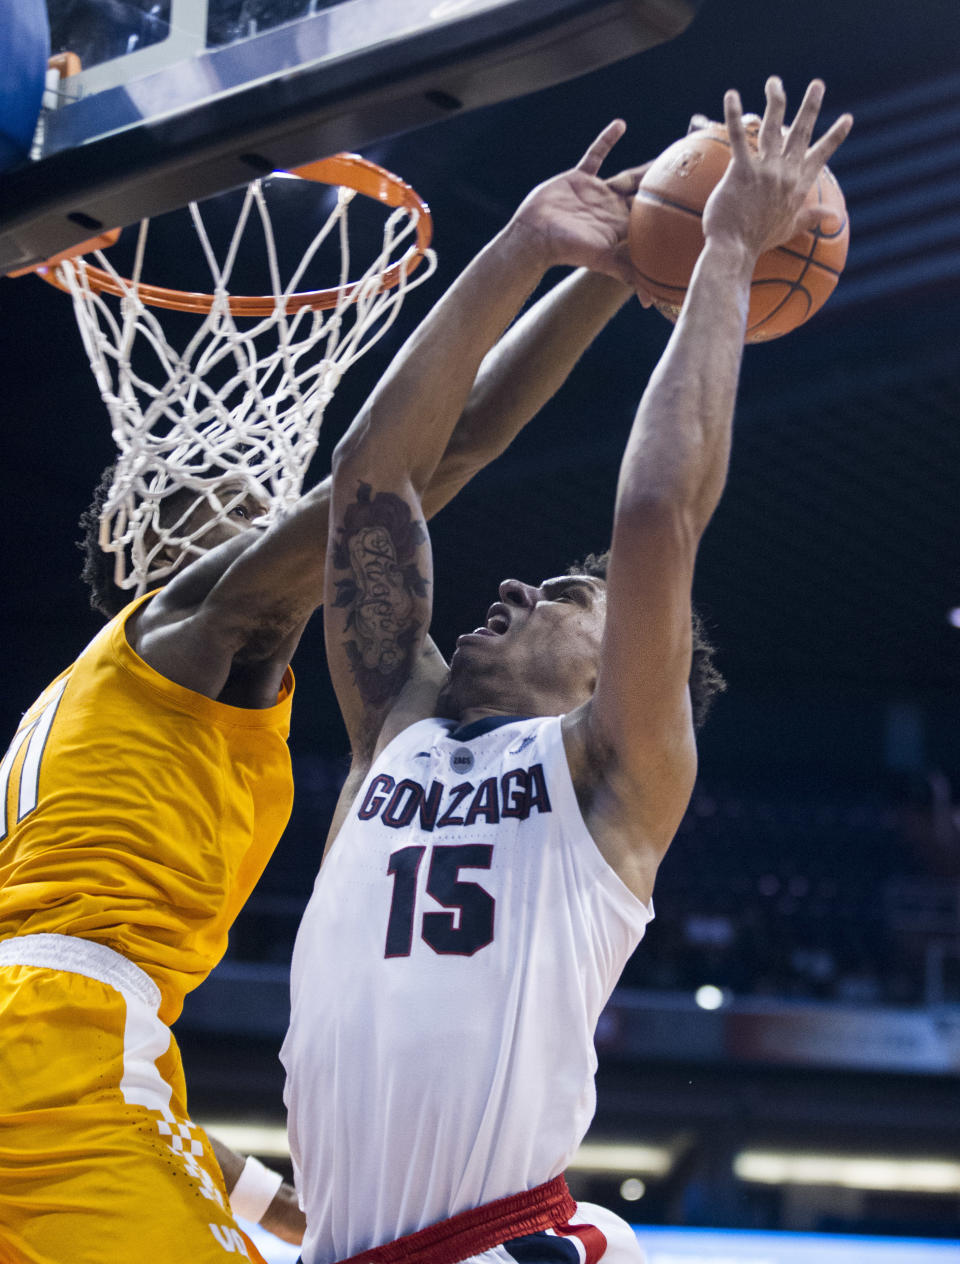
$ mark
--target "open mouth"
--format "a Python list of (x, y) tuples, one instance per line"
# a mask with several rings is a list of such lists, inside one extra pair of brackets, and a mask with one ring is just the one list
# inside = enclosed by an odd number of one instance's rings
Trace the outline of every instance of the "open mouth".
[(509, 614), (505, 607), (498, 603), (490, 608), (484, 630), (493, 635), (503, 635), (510, 626), (510, 619)]
[(470, 633), (464, 635), (492, 638), (504, 635), (510, 626), (510, 615), (508, 609), (499, 603), (489, 609), (486, 623), (476, 628)]

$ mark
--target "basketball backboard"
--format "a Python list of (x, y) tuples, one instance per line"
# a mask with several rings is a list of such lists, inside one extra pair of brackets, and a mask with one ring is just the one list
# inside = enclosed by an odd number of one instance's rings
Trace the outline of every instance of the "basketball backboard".
[(0, 274), (36, 263), (99, 233), (244, 184), (267, 171), (295, 166), (339, 151), (361, 149), (375, 140), (561, 82), (660, 44), (687, 28), (701, 0), (332, 0), (47, 0), (53, 53), (71, 51), (80, 58), (82, 72), (61, 81), (56, 108), (44, 109), (33, 159), (6, 174), (0, 205)]

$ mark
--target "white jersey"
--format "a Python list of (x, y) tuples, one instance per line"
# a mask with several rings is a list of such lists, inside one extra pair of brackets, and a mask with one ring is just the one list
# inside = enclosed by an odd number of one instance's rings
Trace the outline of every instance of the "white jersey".
[(428, 718), (396, 736), (376, 761), (325, 860), (299, 930), (292, 965), (292, 1018), (283, 1049), (292, 1157), (308, 1227), (301, 1254), (305, 1264), (329, 1264), (477, 1206), (546, 1182), (564, 1170), (595, 1113), (595, 1026), (610, 993), (654, 912), (634, 896), (604, 860), (583, 823), (567, 765), (558, 717), (496, 718), (458, 728), (454, 722)]

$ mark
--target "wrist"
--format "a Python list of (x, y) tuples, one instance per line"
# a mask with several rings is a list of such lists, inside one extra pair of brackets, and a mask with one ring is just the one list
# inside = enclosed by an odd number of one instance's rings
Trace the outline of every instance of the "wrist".
[(624, 280), (605, 273), (598, 272), (582, 267), (572, 274), (571, 284), (577, 289), (580, 303), (595, 301), (597, 305), (609, 310), (611, 315), (626, 303), (635, 293), (635, 289)]
[(282, 1176), (268, 1168), (253, 1156), (248, 1156), (245, 1161), (241, 1174), (229, 1195), (231, 1210), (235, 1216), (253, 1223), (259, 1223), (275, 1197), (283, 1182)]
[(533, 279), (534, 286), (544, 274), (559, 261), (553, 257), (549, 232), (539, 225), (530, 222), (518, 211), (499, 234), (498, 240), (502, 249), (510, 259), (511, 264)]
[(734, 235), (716, 235), (707, 236), (702, 256), (714, 269), (728, 273), (732, 279), (749, 281), (752, 277), (759, 254), (748, 246), (742, 239)]

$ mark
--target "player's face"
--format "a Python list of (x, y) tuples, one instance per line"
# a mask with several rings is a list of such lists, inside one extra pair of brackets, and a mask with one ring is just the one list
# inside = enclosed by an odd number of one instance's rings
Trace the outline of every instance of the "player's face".
[(180, 560), (178, 571), (201, 554), (208, 552), (235, 536), (248, 530), (258, 522), (269, 509), (266, 501), (250, 493), (240, 496), (241, 488), (226, 485), (217, 492), (222, 506), (228, 511), (220, 515), (205, 497), (195, 498), (194, 493), (185, 489), (171, 498), (171, 505), (165, 516), (165, 524), (179, 536), (188, 536), (200, 531), (191, 548), (174, 548)]
[(185, 524), (185, 529), (191, 533), (209, 521), (209, 526), (197, 540), (197, 545), (208, 551), (236, 535), (246, 531), (268, 512), (268, 504), (259, 497), (249, 493), (232, 503), (240, 490), (227, 488), (217, 493), (223, 507), (230, 506), (225, 515), (219, 516), (206, 499), (201, 500), (191, 512)]
[(550, 692), (566, 698), (569, 708), (590, 697), (595, 683), (606, 611), (606, 586), (603, 580), (578, 574), (549, 578), (536, 587), (510, 578), (499, 585), (500, 600), (489, 607), (485, 624), (459, 638), (452, 666), (473, 676), (488, 676), (527, 690), (532, 699), (538, 692)]

